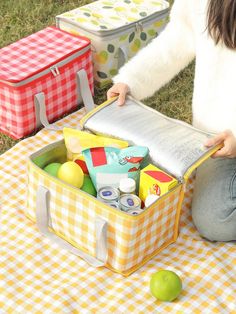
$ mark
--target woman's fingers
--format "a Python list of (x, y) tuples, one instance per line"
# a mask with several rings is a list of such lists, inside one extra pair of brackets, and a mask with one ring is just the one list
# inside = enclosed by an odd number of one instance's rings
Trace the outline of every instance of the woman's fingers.
[(225, 141), (226, 138), (231, 135), (230, 132), (231, 131), (226, 130), (228, 131), (225, 131), (221, 133), (220, 133), (213, 137), (207, 140), (204, 145), (208, 147), (218, 144), (219, 144)]
[(124, 105), (126, 96), (129, 91), (129, 88), (127, 84), (121, 83), (117, 83), (111, 87), (107, 92), (107, 99), (118, 96), (118, 105), (120, 106)]
[(119, 94), (118, 101), (119, 102), (117, 102), (119, 106), (121, 106), (125, 104), (126, 95), (127, 93), (123, 91)]
[(228, 156), (228, 152), (226, 147), (224, 147), (220, 149), (211, 156), (213, 158), (221, 157), (225, 157)]
[(223, 132), (208, 140), (205, 144), (205, 146), (209, 147), (213, 145), (216, 145), (222, 143), (222, 147), (210, 157), (216, 158), (219, 157), (235, 158), (236, 156), (236, 139), (234, 135), (231, 130), (227, 130)]
[(113, 89), (109, 89), (107, 92), (107, 99), (111, 99), (110, 98), (118, 96), (119, 95), (111, 90)]

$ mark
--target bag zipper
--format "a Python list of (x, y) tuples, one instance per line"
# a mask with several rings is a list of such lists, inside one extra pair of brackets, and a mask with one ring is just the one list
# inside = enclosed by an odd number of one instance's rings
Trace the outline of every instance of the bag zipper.
[(157, 19), (157, 18), (161, 19), (165, 17), (169, 11), (169, 8), (165, 8), (167, 9), (164, 9), (160, 12), (156, 12), (150, 15), (135, 22), (132, 22), (126, 25), (121, 26), (115, 29), (109, 30), (97, 30), (99, 31), (93, 30), (95, 31), (82, 27), (75, 22), (68, 19), (60, 16), (56, 17), (56, 21), (57, 27), (61, 28), (60, 27), (60, 21), (65, 22), (72, 25), (77, 27), (82, 30), (88, 33), (102, 37), (108, 37), (113, 35), (120, 34), (121, 32), (133, 29), (137, 31), (142, 31), (144, 27), (151, 23), (152, 21)]
[(46, 69), (41, 72), (34, 74), (34, 75), (27, 78), (20, 82), (15, 83), (9, 82), (5, 80), (0, 80), (0, 82), (2, 82), (6, 84), (11, 86), (18, 87), (22, 86), (35, 80), (46, 75), (51, 72), (54, 77), (60, 75), (60, 67), (61, 67), (71, 62), (85, 53), (90, 50), (91, 46), (89, 45), (84, 48), (73, 54), (63, 60), (58, 62)]
[(60, 74), (60, 70), (59, 72), (58, 66), (54, 66), (50, 67), (50, 69), (52, 73), (54, 76), (55, 77)]

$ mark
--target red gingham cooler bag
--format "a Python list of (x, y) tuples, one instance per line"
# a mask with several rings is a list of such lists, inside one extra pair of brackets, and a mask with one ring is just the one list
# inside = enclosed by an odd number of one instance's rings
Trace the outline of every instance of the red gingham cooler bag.
[[(66, 113), (74, 109), (81, 101), (81, 96), (78, 91), (79, 87), (79, 79), (77, 74), (82, 68), (84, 73), (83, 78), (86, 79), (93, 95), (93, 72), (91, 54), (90, 40), (84, 37), (72, 35), (55, 27), (47, 27), (47, 28), (20, 40), (4, 48), (0, 49), (0, 131), (16, 139), (18, 139), (35, 131), (40, 124), (54, 121)], [(43, 108), (38, 109), (39, 104)]]

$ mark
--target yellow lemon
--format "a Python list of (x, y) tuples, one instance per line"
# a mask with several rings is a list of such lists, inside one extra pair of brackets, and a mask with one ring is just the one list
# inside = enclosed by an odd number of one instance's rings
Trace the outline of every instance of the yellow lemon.
[(84, 178), (84, 174), (80, 166), (74, 162), (72, 161), (68, 161), (61, 165), (61, 166), (58, 171), (57, 176), (58, 178), (67, 183), (78, 188), (81, 188), (83, 184)]

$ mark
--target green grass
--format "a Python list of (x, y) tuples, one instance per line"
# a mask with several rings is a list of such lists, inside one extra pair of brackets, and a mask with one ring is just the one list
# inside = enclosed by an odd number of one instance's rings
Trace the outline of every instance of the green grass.
[[(55, 25), (55, 16), (61, 13), (83, 5), (93, 1), (69, 0), (49, 0), (45, 1), (39, 0), (0, 0), (0, 47), (3, 47), (43, 28), (50, 25)], [(167, 85), (164, 87), (153, 96), (145, 101), (146, 104), (171, 117), (183, 120), (187, 122), (191, 122), (191, 101), (193, 86), (193, 82), (194, 62), (185, 69)], [(7, 136), (0, 133), (0, 155), (19, 142), (12, 139)], [(103, 89), (95, 88), (95, 103), (100, 104), (106, 100), (106, 92), (109, 87)]]

